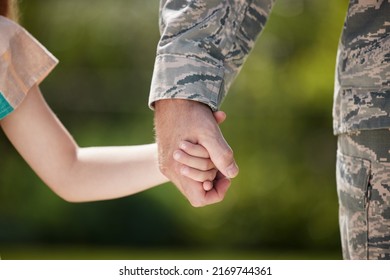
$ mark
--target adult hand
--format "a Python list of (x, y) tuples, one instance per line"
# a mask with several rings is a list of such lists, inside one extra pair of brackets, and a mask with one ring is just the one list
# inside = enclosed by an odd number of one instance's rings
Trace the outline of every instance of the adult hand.
[[(214, 164), (211, 160), (208, 151), (201, 145), (192, 143), (184, 140), (180, 142), (179, 146), (181, 150), (174, 151), (174, 159), (183, 165), (181, 168), (181, 174), (186, 176), (196, 181), (203, 183), (203, 187), (205, 191), (210, 191), (213, 187), (213, 182), (215, 179), (218, 172)], [(218, 125), (224, 122), (226, 118), (226, 114), (222, 111), (217, 111), (213, 113), (213, 114), (216, 121)]]
[[(161, 172), (171, 180), (194, 207), (204, 206), (222, 201), (230, 185), (230, 178), (235, 177), (238, 173), (238, 168), (234, 160), (232, 150), (224, 139), (212, 112), (209, 107), (201, 103), (188, 100), (171, 99), (157, 101), (155, 105), (155, 124), (158, 148), (159, 150), (159, 162)], [(220, 173), (214, 180), (214, 187), (209, 191), (205, 191), (201, 182), (197, 182), (182, 175), (180, 165), (173, 157), (173, 152), (179, 149), (179, 145), (182, 140), (186, 140), (196, 144), (202, 145), (208, 152), (212, 161)], [(215, 178), (209, 178), (210, 181)]]

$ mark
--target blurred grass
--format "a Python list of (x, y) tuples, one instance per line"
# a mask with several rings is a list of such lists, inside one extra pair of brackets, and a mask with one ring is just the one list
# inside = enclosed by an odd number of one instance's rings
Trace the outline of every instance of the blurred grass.
[(225, 260), (233, 259), (244, 260), (337, 260), (341, 259), (341, 253), (337, 251), (312, 251), (288, 250), (284, 251), (266, 250), (249, 251), (201, 250), (149, 249), (138, 249), (122, 247), (109, 247), (101, 246), (97, 247), (75, 246), (59, 246), (54, 246), (0, 246), (1, 250), (1, 258), (5, 260), (151, 260), (155, 259), (160, 260)]

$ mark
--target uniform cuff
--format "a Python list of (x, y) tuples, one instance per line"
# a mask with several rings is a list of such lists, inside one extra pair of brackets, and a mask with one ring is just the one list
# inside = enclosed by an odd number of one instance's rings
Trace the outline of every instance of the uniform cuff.
[(197, 101), (208, 105), (213, 111), (217, 110), (221, 102), (223, 96), (224, 80), (224, 73), (223, 66), (209, 63), (199, 59), (182, 55), (177, 55), (166, 54), (157, 56), (155, 63), (149, 99), (149, 107), (154, 110), (154, 102), (165, 99), (183, 99)]

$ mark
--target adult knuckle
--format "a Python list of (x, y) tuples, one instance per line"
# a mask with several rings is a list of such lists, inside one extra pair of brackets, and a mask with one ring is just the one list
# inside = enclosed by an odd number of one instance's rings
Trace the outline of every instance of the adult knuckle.
[(226, 148), (222, 154), (222, 157), (227, 160), (233, 159), (234, 154), (232, 149), (228, 148), (227, 150)]

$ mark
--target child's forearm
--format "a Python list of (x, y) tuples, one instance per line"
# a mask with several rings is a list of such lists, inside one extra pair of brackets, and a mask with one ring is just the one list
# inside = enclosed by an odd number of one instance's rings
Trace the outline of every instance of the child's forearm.
[(69, 133), (49, 108), (41, 95), (38, 87), (34, 87), (20, 106), (11, 114), (1, 121), (2, 128), (14, 146), (34, 171), (52, 190), (66, 200), (75, 202), (108, 199), (129, 195), (138, 192), (167, 181), (163, 175), (159, 172), (157, 162), (157, 149), (156, 144), (130, 147), (79, 148)]
[(110, 199), (130, 195), (139, 192), (168, 181), (166, 177), (161, 174), (159, 170), (156, 156), (157, 152), (156, 144), (135, 146), (123, 147), (105, 147), (79, 148), (76, 159), (67, 172), (68, 178), (57, 191), (65, 200), (75, 202)]

